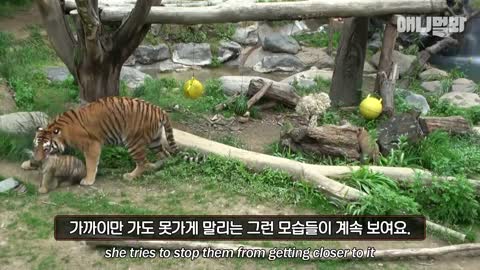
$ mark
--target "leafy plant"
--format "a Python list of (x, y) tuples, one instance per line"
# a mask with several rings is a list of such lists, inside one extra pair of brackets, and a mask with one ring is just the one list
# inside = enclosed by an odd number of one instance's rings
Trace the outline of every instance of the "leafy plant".
[[(328, 47), (329, 41), (329, 33), (326, 31), (322, 31), (320, 32), (316, 32), (312, 34), (305, 34), (295, 35), (294, 38), (299, 42), (306, 44), (307, 46), (314, 47), (321, 47), (323, 48)], [(340, 42), (341, 33), (339, 32), (334, 32), (333, 35), (332, 42), (332, 46), (335, 50), (338, 46)]]
[(391, 149), (389, 155), (380, 157), (380, 164), (383, 166), (393, 166), (406, 167), (410, 166), (416, 162), (417, 158), (410, 151), (410, 147), (408, 143), (408, 138), (405, 136), (401, 136), (398, 142), (394, 144), (394, 148)]
[(457, 177), (456, 179), (447, 181), (436, 178), (435, 177), (430, 185), (425, 185), (424, 181), (416, 180), (405, 194), (414, 198), (421, 206), (421, 210), (429, 215), (433, 219), (452, 224), (472, 224), (478, 221), (480, 213), (480, 204), (476, 196), (476, 191), (468, 181), (463, 177)]

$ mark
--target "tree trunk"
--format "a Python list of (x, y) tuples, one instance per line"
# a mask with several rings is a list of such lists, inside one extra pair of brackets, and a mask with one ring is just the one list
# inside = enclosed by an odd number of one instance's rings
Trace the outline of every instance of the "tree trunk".
[(119, 92), (120, 72), (121, 72), (122, 64), (113, 64), (108, 62), (100, 65), (92, 66), (82, 66), (77, 68), (77, 74), (80, 91), (80, 98), (82, 102), (91, 102), (104, 97), (113, 96), (118, 96)]
[(358, 18), (349, 18), (345, 20), (340, 43), (335, 61), (335, 67), (333, 75), (330, 96), (332, 104), (339, 106), (355, 106), (359, 104), (361, 99), (361, 90), (363, 79), (363, 71), (368, 35), (368, 17), (362, 17)]
[[(337, 0), (333, 1), (299, 1), (256, 3), (237, 1), (228, 1), (220, 5), (204, 7), (154, 7), (145, 19), (147, 23), (168, 24), (196, 24), (219, 23), (250, 21), (283, 20), (294, 20), (324, 17), (380, 16), (394, 14), (419, 14), (440, 13), (447, 10), (447, 0), (442, 0)], [(116, 1), (112, 6), (111, 0), (100, 1), (101, 11), (100, 17), (103, 22), (122, 21), (131, 10), (132, 2), (125, 4), (126, 1)], [(74, 0), (66, 0), (67, 10), (75, 8)]]
[(395, 112), (394, 96), (396, 81), (398, 74), (398, 65), (394, 63), (392, 68), (390, 68), (390, 73), (388, 77), (385, 72), (377, 74), (377, 81), (380, 77), (380, 92), (382, 99), (382, 113), (389, 117), (393, 116)]
[(379, 93), (382, 86), (382, 73), (388, 74), (392, 73), (391, 72), (391, 68), (393, 67), (393, 63), (392, 56), (396, 41), (397, 36), (397, 32), (396, 17), (392, 16), (389, 21), (387, 21), (384, 32), (383, 44), (382, 45), (379, 63), (377, 75), (375, 85), (375, 92)]

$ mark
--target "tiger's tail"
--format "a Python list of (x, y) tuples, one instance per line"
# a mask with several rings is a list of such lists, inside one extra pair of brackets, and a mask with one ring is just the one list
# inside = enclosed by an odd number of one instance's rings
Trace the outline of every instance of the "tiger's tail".
[(164, 123), (163, 123), (165, 131), (166, 137), (166, 139), (168, 143), (169, 148), (169, 152), (172, 154), (176, 154), (179, 150), (174, 138), (173, 133), (173, 131), (169, 117), (167, 114), (165, 114)]

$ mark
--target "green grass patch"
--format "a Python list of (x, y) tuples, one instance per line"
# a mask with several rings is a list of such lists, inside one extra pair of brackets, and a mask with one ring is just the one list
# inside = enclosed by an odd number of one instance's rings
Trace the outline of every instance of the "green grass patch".
[(8, 17), (12, 16), (15, 12), (20, 11), (27, 10), (32, 4), (32, 0), (2, 0), (0, 3), (0, 17)]
[[(303, 34), (295, 35), (294, 37), (297, 41), (302, 43), (310, 47), (314, 47), (327, 48), (329, 43), (329, 35), (328, 31), (323, 31), (319, 32), (316, 32), (312, 34)], [(337, 49), (340, 42), (341, 33), (339, 32), (334, 32), (332, 40), (332, 45), (333, 49)]]

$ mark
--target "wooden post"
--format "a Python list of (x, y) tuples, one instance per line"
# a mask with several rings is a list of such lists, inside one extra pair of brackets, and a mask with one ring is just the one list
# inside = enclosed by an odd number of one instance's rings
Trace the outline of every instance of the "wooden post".
[(393, 62), (392, 57), (394, 48), (396, 43), (397, 33), (396, 17), (394, 14), (388, 21), (385, 26), (383, 42), (381, 50), (380, 58), (378, 67), (378, 71), (375, 84), (374, 92), (379, 93), (382, 86), (382, 82), (384, 78), (384, 74), (390, 74), (393, 66)]
[(382, 113), (388, 116), (388, 117), (392, 117), (395, 113), (394, 98), (395, 87), (396, 83), (396, 79), (398, 75), (398, 64), (394, 63), (392, 68), (388, 68), (391, 70), (388, 78), (386, 74), (387, 73), (383, 72), (377, 75), (378, 79), (380, 76), (380, 92), (382, 99)]
[(335, 67), (333, 75), (330, 96), (333, 105), (340, 106), (355, 106), (359, 104), (361, 99), (361, 90), (363, 78), (363, 72), (368, 36), (368, 17), (357, 17), (345, 19), (340, 43), (337, 51), (337, 55), (335, 61)]

